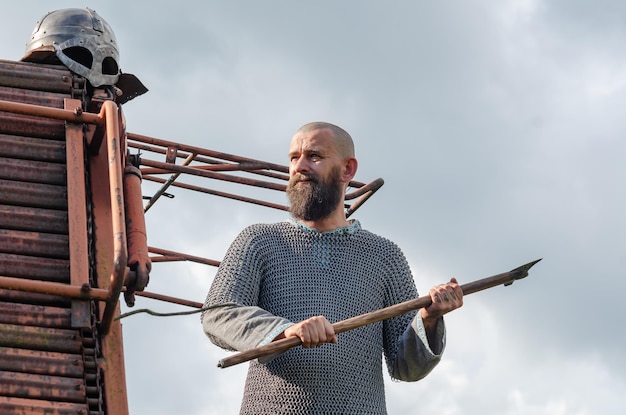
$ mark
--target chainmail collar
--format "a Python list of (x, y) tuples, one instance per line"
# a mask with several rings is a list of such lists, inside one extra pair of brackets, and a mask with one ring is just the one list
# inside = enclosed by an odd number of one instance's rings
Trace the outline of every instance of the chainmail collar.
[(296, 219), (292, 217), (286, 220), (301, 230), (305, 232), (324, 235), (345, 235), (354, 234), (360, 230), (361, 230), (361, 225), (359, 221), (355, 219), (348, 220), (349, 225), (331, 230), (321, 232), (304, 224)]

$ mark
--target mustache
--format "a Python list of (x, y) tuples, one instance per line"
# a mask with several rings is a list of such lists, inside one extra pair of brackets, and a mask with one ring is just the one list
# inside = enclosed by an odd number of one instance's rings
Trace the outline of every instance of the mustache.
[(312, 173), (297, 173), (292, 176), (291, 176), (289, 180), (289, 184), (293, 186), (294, 185), (299, 182), (304, 181), (309, 181), (315, 184), (319, 182), (319, 180), (316, 174)]

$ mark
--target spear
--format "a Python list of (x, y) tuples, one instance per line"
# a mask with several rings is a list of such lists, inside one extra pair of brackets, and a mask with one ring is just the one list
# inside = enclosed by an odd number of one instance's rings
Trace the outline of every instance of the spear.
[[(364, 314), (353, 317), (337, 322), (332, 325), (336, 334), (398, 316), (412, 311), (430, 306), (432, 302), (430, 296), (423, 296)], [(289, 337), (224, 358), (218, 362), (218, 367), (225, 368), (257, 358), (285, 351), (301, 344), (300, 337)], [(530, 268), (542, 259), (538, 259), (507, 272), (460, 285), (464, 296), (500, 285), (509, 286), (515, 281), (526, 277)]]

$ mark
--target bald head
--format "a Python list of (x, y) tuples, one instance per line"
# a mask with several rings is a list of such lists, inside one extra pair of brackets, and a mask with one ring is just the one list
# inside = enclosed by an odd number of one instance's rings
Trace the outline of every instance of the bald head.
[(354, 143), (350, 135), (343, 129), (333, 124), (325, 122), (312, 122), (302, 126), (296, 133), (308, 133), (313, 131), (325, 129), (331, 131), (336, 149), (341, 158), (351, 158), (355, 157)]

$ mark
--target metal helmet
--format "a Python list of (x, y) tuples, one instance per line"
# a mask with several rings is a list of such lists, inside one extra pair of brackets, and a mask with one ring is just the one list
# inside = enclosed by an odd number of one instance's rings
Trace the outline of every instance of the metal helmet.
[(119, 60), (119, 53), (116, 38), (109, 24), (100, 17), (95, 11), (88, 8), (82, 9), (70, 8), (50, 12), (38, 21), (26, 46), (26, 53), (22, 61), (38, 62), (38, 56), (42, 56), (43, 51), (53, 52), (60, 61), (70, 70), (84, 77), (95, 87), (106, 85), (116, 85), (120, 75)]

